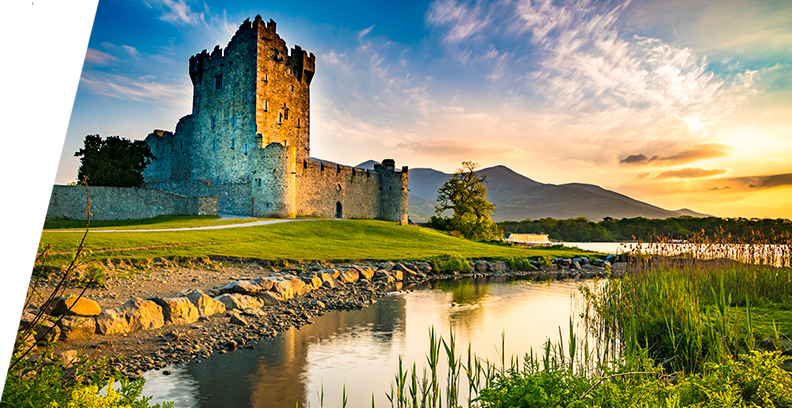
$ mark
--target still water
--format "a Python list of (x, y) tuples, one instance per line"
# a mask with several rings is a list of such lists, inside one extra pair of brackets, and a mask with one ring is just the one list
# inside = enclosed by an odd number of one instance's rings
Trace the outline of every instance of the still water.
[(501, 362), (502, 333), (505, 333), (505, 356), (522, 357), (528, 350), (541, 348), (546, 340), (559, 341), (559, 329), (567, 336), (571, 316), (577, 316), (580, 305), (577, 283), (570, 281), (539, 283), (528, 280), (498, 278), (436, 282), (406, 293), (394, 293), (378, 300), (371, 306), (355, 311), (333, 311), (312, 319), (314, 324), (287, 331), (272, 339), (261, 340), (253, 350), (241, 349), (223, 355), (215, 354), (202, 362), (169, 367), (174, 373), (167, 377), (157, 370), (147, 373), (143, 395), (154, 395), (153, 402), (174, 401), (177, 407), (256, 407), (294, 408), (298, 401), (300, 407), (320, 408), (318, 392), (324, 388), (324, 407), (341, 407), (342, 389), (346, 387), (349, 407), (371, 407), (372, 393), (378, 407), (391, 406), (384, 394), (389, 391), (401, 356), (407, 368), (416, 363), (420, 373), (428, 352), (430, 327), (447, 339), (452, 329), (456, 337), (458, 354), (466, 354), (468, 343), (479, 357)]

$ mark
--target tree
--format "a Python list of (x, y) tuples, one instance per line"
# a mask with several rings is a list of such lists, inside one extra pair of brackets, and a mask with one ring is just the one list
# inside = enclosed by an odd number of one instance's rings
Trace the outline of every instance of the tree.
[[(453, 231), (458, 231), (468, 239), (479, 240), (492, 240), (500, 238), (502, 234), (502, 229), (489, 218), (496, 207), (486, 199), (487, 188), (483, 185), (486, 181), (486, 175), (480, 175), (476, 172), (478, 164), (468, 161), (464, 161), (461, 168), (456, 171), (438, 190), (438, 199), (439, 205), (435, 207), (436, 215), (431, 218), (430, 223), (435, 228)], [(451, 218), (442, 217), (442, 212), (450, 209), (454, 212)]]
[(75, 153), (75, 157), (80, 157), (80, 166), (78, 170), (78, 180), (81, 184), (86, 181), (88, 185), (99, 186), (131, 187), (138, 186), (143, 182), (142, 172), (145, 168), (155, 157), (146, 143), (141, 140), (132, 141), (118, 136), (109, 136), (104, 141), (100, 135), (87, 135), (84, 140), (84, 147)]

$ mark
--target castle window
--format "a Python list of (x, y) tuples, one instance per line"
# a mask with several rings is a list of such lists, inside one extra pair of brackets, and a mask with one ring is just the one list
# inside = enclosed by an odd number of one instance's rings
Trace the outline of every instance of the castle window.
[(264, 101), (263, 111), (264, 109), (265, 113), (268, 109), (268, 101)]
[(307, 161), (305, 160), (303, 160), (303, 168), (306, 169), (307, 167)]
[(291, 85), (291, 90), (293, 93), (294, 89), (294, 85)]
[(262, 80), (264, 81), (262, 82), (267, 82), (268, 80), (268, 74), (265, 73)]
[(320, 171), (324, 171), (324, 163), (322, 162), (320, 162)]
[(279, 112), (278, 122), (276, 123), (280, 124), (282, 123), (283, 117), (283, 113), (281, 112)]
[(255, 180), (255, 186), (259, 188), (262, 186), (261, 180), (262, 179), (258, 178), (256, 179)]
[(231, 125), (234, 126), (236, 125), (236, 117), (234, 114), (231, 119)]
[(336, 165), (336, 173), (339, 174), (340, 174), (340, 170), (341, 170), (339, 165)]
[(231, 139), (231, 149), (234, 150), (235, 148), (235, 139)]
[(215, 78), (215, 90), (219, 90), (222, 89), (223, 82), (223, 78), (222, 74), (220, 75), (216, 75)]
[(211, 129), (214, 130), (215, 130), (216, 126), (216, 117), (212, 116), (211, 121)]
[(297, 126), (299, 129), (300, 125), (300, 120), (298, 117), (297, 122)]
[(284, 119), (287, 120), (288, 120), (289, 109), (288, 108), (284, 108)]
[(342, 189), (342, 186), (339, 184), (337, 184), (337, 190), (339, 193)]
[(216, 140), (212, 140), (212, 150), (213, 152), (217, 150), (217, 142)]
[(243, 102), (246, 103), (249, 101), (249, 96), (248, 94), (244, 94), (243, 97)]
[(244, 144), (243, 145), (243, 152), (246, 156), (248, 153), (248, 144), (246, 143)]

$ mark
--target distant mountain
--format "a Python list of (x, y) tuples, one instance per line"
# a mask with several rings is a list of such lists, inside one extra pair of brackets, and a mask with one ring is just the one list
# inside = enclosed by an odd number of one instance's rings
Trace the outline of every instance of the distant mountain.
[(354, 166), (357, 168), (362, 168), (364, 169), (373, 170), (375, 164), (379, 164), (381, 163), (375, 160), (369, 160)]
[[(480, 170), (480, 172), (487, 175), (488, 198), (496, 207), (493, 217), (494, 221), (536, 219), (549, 217), (559, 219), (585, 217), (593, 221), (599, 221), (605, 217), (622, 218), (644, 217), (649, 218), (665, 218), (683, 216), (704, 217), (708, 216), (685, 208), (677, 211), (667, 210), (591, 184), (573, 183), (558, 185), (541, 183), (521, 175), (504, 166), (497, 166)], [(429, 216), (434, 215), (437, 191), (448, 178), (449, 174), (427, 168), (409, 169), (410, 217), (415, 222), (425, 221)]]

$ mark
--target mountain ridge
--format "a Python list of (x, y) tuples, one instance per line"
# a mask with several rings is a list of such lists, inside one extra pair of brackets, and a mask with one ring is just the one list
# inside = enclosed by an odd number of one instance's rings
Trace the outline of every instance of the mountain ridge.
[[(618, 219), (639, 217), (650, 218), (666, 218), (684, 216), (704, 217), (709, 216), (684, 208), (677, 210), (668, 210), (592, 184), (573, 182), (559, 185), (538, 182), (514, 171), (503, 165), (498, 165), (477, 171), (487, 175), (488, 200), (496, 206), (492, 219), (498, 221), (550, 218), (561, 219), (583, 217), (593, 221), (598, 221), (606, 217)], [(431, 168), (415, 168), (409, 170), (410, 216), (413, 221), (422, 222), (434, 213), (437, 191), (450, 175)]]

